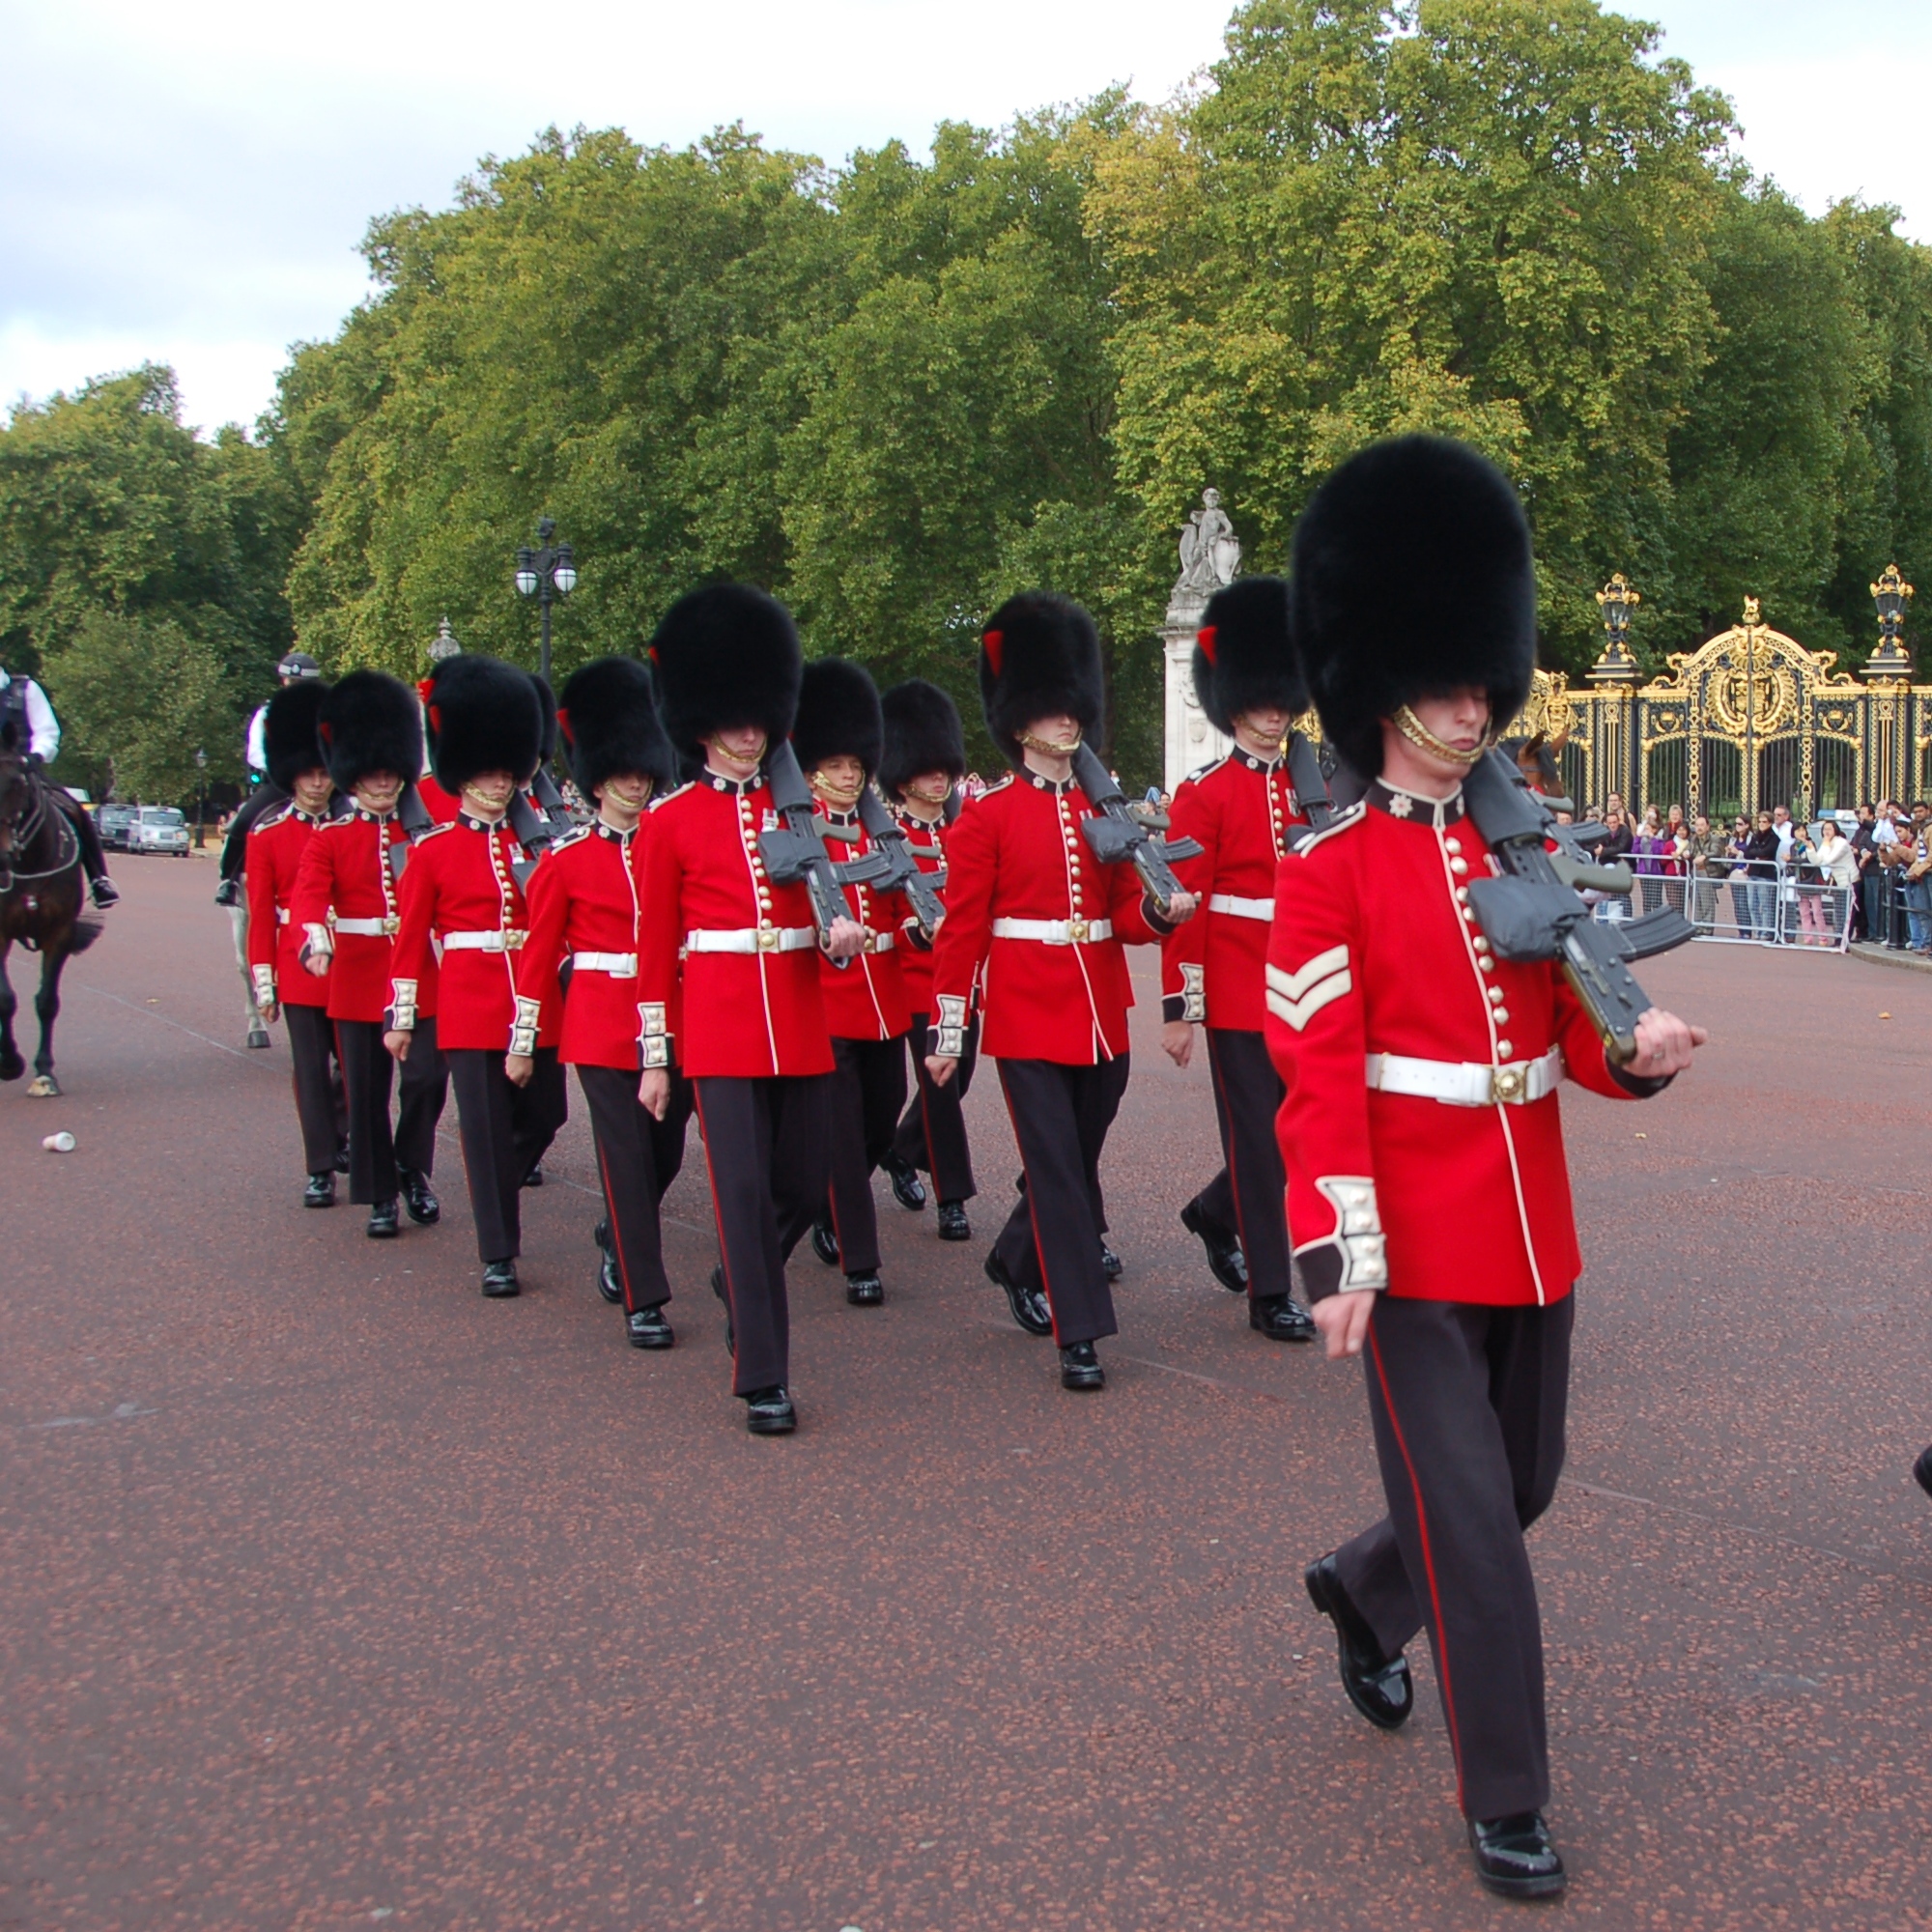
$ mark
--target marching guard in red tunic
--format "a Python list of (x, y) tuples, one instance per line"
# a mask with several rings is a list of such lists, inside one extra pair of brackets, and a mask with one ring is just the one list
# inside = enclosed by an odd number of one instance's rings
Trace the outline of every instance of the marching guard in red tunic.
[(574, 783), (599, 816), (551, 846), (529, 880), (529, 932), (520, 959), (519, 990), (539, 1002), (546, 1024), (558, 1025), (560, 1063), (575, 1065), (589, 1110), (609, 1229), (599, 1288), (624, 1307), (628, 1340), (639, 1350), (669, 1349), (676, 1339), (663, 1307), (672, 1294), (663, 1264), (659, 1203), (680, 1169), (692, 1101), (690, 1083), (673, 1067), (669, 1109), (660, 1122), (638, 1099), (643, 1042), (637, 986), (642, 908), (642, 856), (650, 832), (649, 801), (674, 782), (675, 759), (657, 715), (650, 672), (636, 659), (611, 657), (583, 666), (564, 686), (558, 719)]
[(1634, 1058), (1616, 1065), (1558, 964), (1503, 959), (1478, 922), (1469, 885), (1499, 868), (1463, 807), (1463, 778), (1526, 697), (1533, 667), (1536, 598), (1528, 530), (1512, 486), (1488, 462), (1457, 444), (1415, 436), (1368, 448), (1328, 478), (1304, 513), (1294, 536), (1293, 634), (1327, 738), (1370, 784), (1365, 797), (1281, 864), (1266, 971), (1267, 1041), (1287, 1088), (1279, 1123), (1293, 1250), (1330, 1356), (1361, 1352), (1388, 1516), (1307, 1569), (1310, 1597), (1337, 1629), (1344, 1689), (1365, 1719), (1393, 1730), (1413, 1704), (1404, 1645), (1427, 1628), (1479, 1879), (1511, 1897), (1559, 1892), (1566, 1878), (1542, 1815), (1549, 1794), (1539, 1608), (1522, 1533), (1549, 1504), (1563, 1459), (1574, 1285), (1580, 1270), (1556, 1090), (1564, 1075), (1612, 1099), (1652, 1094), (1688, 1065), (1703, 1032), (1653, 1008), (1636, 1023)]
[[(871, 1175), (889, 1153), (906, 1094), (905, 1041), (911, 1023), (901, 961), (930, 938), (916, 933), (917, 922), (900, 893), (856, 882), (843, 888), (847, 909), (864, 933), (862, 952), (844, 967), (821, 960), (821, 983), (835, 1063), (829, 1096), (830, 1187), (812, 1228), (813, 1249), (827, 1265), (843, 1268), (849, 1304), (877, 1307), (884, 1298)], [(828, 658), (805, 667), (791, 741), (800, 765), (817, 800), (830, 854), (861, 859), (874, 848), (860, 820), (859, 797), (879, 769), (883, 733), (880, 700), (869, 674), (853, 663)]]
[[(540, 1041), (540, 1006), (518, 992), (516, 961), (527, 929), (526, 903), (512, 866), (525, 855), (505, 821), (511, 798), (535, 769), (542, 720), (532, 681), (519, 668), (484, 655), (466, 653), (441, 662), (425, 688), (430, 757), (439, 783), (462, 803), (457, 819), (418, 838), (403, 881), (384, 1043), (405, 1068), (413, 1052), (422, 987), (433, 971), (439, 979), (439, 1037), (458, 1103), (464, 1160), (487, 1298), (505, 1298), (521, 1293), (516, 1265), (521, 1240), (519, 1191), (528, 1170), (532, 1106), (509, 1073), (510, 1056), (532, 1058)], [(438, 968), (432, 939), (442, 949)]]
[[(969, 1010), (956, 1075), (944, 1086), (935, 1083), (925, 1064), (930, 1045), (932, 1004), (932, 953), (910, 946), (900, 963), (911, 1013), (910, 1044), (915, 1089), (884, 1164), (899, 1204), (917, 1212), (927, 1200), (922, 1171), (931, 1178), (939, 1239), (961, 1242), (972, 1237), (965, 1203), (977, 1193), (962, 1105), (977, 1061), (980, 1028), (977, 997)], [(884, 738), (877, 787), (895, 815), (916, 863), (944, 898), (946, 838), (958, 810), (958, 786), (966, 771), (963, 732), (957, 710), (944, 690), (915, 678), (891, 688), (881, 697)]]
[(340, 806), (316, 733), (326, 684), (305, 679), (279, 689), (264, 708), (263, 744), (269, 781), (286, 800), (257, 821), (245, 838), (244, 876), (249, 913), (248, 956), (257, 1009), (268, 1025), (282, 1017), (287, 1021), (294, 1096), (308, 1176), (302, 1205), (321, 1209), (335, 1205), (337, 1171), (346, 1171), (348, 1132), (346, 1106), (328, 1014), (328, 982), (303, 970), (299, 956), (303, 934), (292, 916), (295, 888), (307, 844)]
[[(348, 1110), (351, 1201), (371, 1208), (366, 1233), (375, 1239), (399, 1234), (399, 1205), (418, 1226), (438, 1221), (440, 1207), (432, 1189), (437, 1128), (447, 1095), (447, 1075), (436, 1036), (437, 988), (433, 972), (420, 989), (420, 1050), (395, 1083), (395, 1067), (382, 1037), (399, 920), (399, 881), (410, 848), (396, 812), (404, 791), (419, 773), (422, 754), (421, 717), (416, 694), (384, 672), (356, 669), (340, 679), (322, 699), (317, 727), (333, 783), (352, 800), (353, 810), (320, 829), (303, 854), (291, 909), (291, 923), (301, 935), (299, 955), (308, 973), (327, 982), (329, 1016), (344, 1075)], [(393, 1133), (388, 1111), (392, 1084), (400, 1084), (400, 1104)]]
[(948, 909), (935, 945), (932, 1077), (944, 1086), (958, 1070), (973, 987), (984, 969), (983, 1051), (996, 1061), (1025, 1171), (1022, 1194), (984, 1264), (1023, 1329), (1056, 1337), (1063, 1387), (1076, 1391), (1105, 1386), (1094, 1343), (1118, 1331), (1101, 1248), (1100, 1156), (1127, 1082), (1129, 984), (1123, 944), (1156, 943), (1195, 909), (1185, 891), (1164, 909), (1146, 901), (1132, 867), (1099, 863), (1080, 829), (1094, 810), (1072, 776), (1072, 754), (1101, 721), (1103, 691), (1098, 638), (1089, 613), (1066, 598), (1036, 591), (1010, 599), (994, 614), (982, 638), (980, 679), (989, 732), (1016, 769), (961, 815), (948, 839)]
[[(733, 1393), (745, 1400), (751, 1434), (789, 1434), (797, 1424), (789, 1389), (785, 1260), (824, 1201), (829, 1179), (827, 1129), (832, 1055), (818, 968), (819, 940), (806, 885), (773, 881), (761, 851), (761, 835), (781, 823), (764, 765), (769, 748), (791, 730), (803, 664), (791, 618), (773, 598), (748, 585), (720, 585), (686, 596), (667, 613), (651, 643), (665, 725), (676, 752), (702, 766), (697, 777), (654, 810), (646, 846), (639, 986), (646, 1061), (639, 1098), (662, 1120), (669, 1107), (673, 1064), (692, 1080), (706, 1151), (723, 1259), (712, 1283), (726, 1307), (733, 1349)], [(839, 915), (825, 937), (833, 957), (855, 958), (864, 939), (858, 923)]]
[(1183, 780), (1172, 801), (1172, 833), (1200, 842), (1202, 855), (1177, 863), (1177, 874), (1203, 901), (1203, 912), (1163, 944), (1163, 1049), (1183, 1069), (1191, 1060), (1196, 1029), (1204, 1025), (1224, 1168), (1181, 1209), (1181, 1223), (1204, 1242), (1215, 1279), (1247, 1298), (1250, 1326), (1276, 1341), (1306, 1342), (1316, 1333), (1309, 1313), (1293, 1299), (1284, 1198), (1285, 1177), (1274, 1130), (1283, 1091), (1264, 1039), (1264, 975), (1277, 867), (1306, 819), (1289, 775), (1285, 741), (1309, 701), (1289, 637), (1287, 584), (1279, 579), (1256, 575), (1219, 590), (1207, 606), (1191, 667), (1197, 697), (1211, 724), (1235, 742), (1227, 756)]

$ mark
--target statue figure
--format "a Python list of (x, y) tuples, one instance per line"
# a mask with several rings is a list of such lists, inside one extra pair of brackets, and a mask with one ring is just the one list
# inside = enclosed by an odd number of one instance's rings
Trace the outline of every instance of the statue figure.
[(1229, 517), (1221, 508), (1219, 491), (1209, 487), (1203, 492), (1203, 508), (1193, 512), (1179, 538), (1179, 554), (1182, 569), (1174, 590), (1177, 597), (1188, 592), (1204, 600), (1233, 582), (1238, 570), (1241, 551)]

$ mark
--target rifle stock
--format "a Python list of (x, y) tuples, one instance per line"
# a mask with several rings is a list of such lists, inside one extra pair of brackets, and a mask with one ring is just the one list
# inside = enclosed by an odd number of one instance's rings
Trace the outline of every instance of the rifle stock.
[(1085, 742), (1072, 755), (1072, 772), (1085, 796), (1100, 815), (1084, 820), (1081, 829), (1096, 858), (1104, 864), (1132, 864), (1149, 896), (1163, 914), (1175, 895), (1183, 890), (1172, 869), (1172, 862), (1197, 856), (1205, 849), (1190, 837), (1178, 840), (1163, 840), (1132, 818), (1122, 790)]
[(862, 790), (859, 803), (859, 816), (876, 850), (886, 855), (890, 868), (878, 876), (877, 887), (880, 891), (899, 891), (904, 895), (925, 938), (930, 941), (944, 917), (944, 904), (914, 859), (907, 840), (895, 818), (868, 782)]

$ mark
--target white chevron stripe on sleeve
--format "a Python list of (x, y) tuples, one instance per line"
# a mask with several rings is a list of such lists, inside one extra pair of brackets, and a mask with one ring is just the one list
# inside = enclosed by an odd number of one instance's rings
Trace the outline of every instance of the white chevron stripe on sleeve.
[(1304, 1030), (1314, 1016), (1328, 1005), (1351, 991), (1352, 981), (1350, 971), (1345, 965), (1317, 983), (1300, 999), (1286, 998), (1271, 985), (1266, 994), (1266, 1004), (1270, 1011), (1297, 1033)]
[(1316, 955), (1291, 975), (1270, 963), (1265, 969), (1266, 984), (1292, 1002), (1298, 1000), (1316, 982), (1348, 966), (1349, 955), (1347, 945), (1337, 945)]

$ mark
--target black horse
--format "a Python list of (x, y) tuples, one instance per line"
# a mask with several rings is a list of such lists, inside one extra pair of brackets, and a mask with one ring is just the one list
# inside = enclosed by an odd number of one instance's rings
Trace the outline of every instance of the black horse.
[(52, 1033), (59, 1007), (59, 984), (67, 959), (90, 947), (101, 929), (98, 920), (82, 917), (86, 897), (78, 834), (18, 747), (0, 736), (0, 1082), (19, 1079), (26, 1068), (13, 1033), (18, 1002), (7, 976), (8, 959), (15, 943), (42, 954), (42, 972), (34, 1008), (41, 1027), (31, 1096), (56, 1097), (61, 1091), (53, 1070)]

